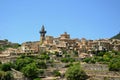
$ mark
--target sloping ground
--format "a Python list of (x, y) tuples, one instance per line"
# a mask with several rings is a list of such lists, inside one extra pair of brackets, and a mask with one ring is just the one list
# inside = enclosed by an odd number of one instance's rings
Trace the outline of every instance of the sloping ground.
[(12, 69), (12, 73), (15, 80), (24, 80), (25, 78), (23, 74), (22, 72), (21, 74), (21, 72), (14, 69)]
[(120, 33), (118, 33), (118, 34), (112, 37), (111, 39), (120, 39)]
[(82, 66), (88, 76), (89, 76), (91, 77), (87, 80), (120, 80), (120, 72), (116, 72), (110, 71), (108, 70), (108, 66), (107, 65), (99, 64), (82, 64)]
[[(90, 76), (91, 77), (87, 80), (120, 80), (120, 72), (117, 72), (109, 71), (108, 66), (103, 64), (88, 64), (84, 63), (86, 64), (81, 64), (81, 65), (83, 69), (86, 73), (89, 77)], [(65, 78), (55, 77), (48, 75), (50, 71), (51, 73), (53, 70), (52, 69), (54, 68), (47, 70), (47, 73), (44, 73), (48, 76), (47, 77), (42, 79), (43, 80), (55, 80), (53, 79), (60, 80), (67, 80)], [(65, 74), (64, 73), (66, 72), (67, 68), (62, 68), (60, 69), (59, 69), (61, 73)]]
[[(89, 76), (91, 77), (87, 80), (120, 80), (120, 72), (117, 72), (109, 71), (108, 66), (103, 64), (89, 64), (83, 63), (85, 64), (81, 64), (82, 67), (88, 76)], [(41, 79), (44, 80), (66, 80), (65, 77), (54, 77), (52, 73), (54, 69), (55, 70), (57, 68), (48, 68), (50, 69), (46, 69), (45, 72), (45, 77)], [(22, 73), (13, 69), (12, 69), (14, 76), (16, 80), (26, 80), (28, 79), (24, 77)], [(67, 68), (59, 68), (59, 71), (62, 73), (60, 74), (64, 74), (66, 72)], [(64, 65), (63, 64), (59, 64), (60, 67)], [(57, 65), (56, 67), (58, 67)]]
[(56, 77), (45, 77), (47, 78), (42, 78), (42, 80), (60, 80), (60, 78)]
[(116, 72), (104, 71), (100, 72), (102, 71), (86, 71), (87, 75), (91, 77), (90, 78), (89, 80), (120, 80), (120, 72)]

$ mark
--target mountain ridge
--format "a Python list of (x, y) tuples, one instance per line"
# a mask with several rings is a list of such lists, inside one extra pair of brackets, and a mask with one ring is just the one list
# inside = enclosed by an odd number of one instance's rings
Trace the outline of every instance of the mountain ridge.
[(120, 39), (120, 31), (119, 33), (112, 37), (110, 38), (113, 39)]

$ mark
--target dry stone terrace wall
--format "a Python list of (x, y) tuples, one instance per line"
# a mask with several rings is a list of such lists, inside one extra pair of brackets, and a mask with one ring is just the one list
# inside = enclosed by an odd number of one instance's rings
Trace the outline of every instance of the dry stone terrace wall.
[(120, 72), (117, 72), (109, 71), (108, 66), (104, 64), (81, 64), (82, 68), (84, 69), (88, 76), (89, 76), (91, 77), (87, 80), (120, 80)]
[[(86, 64), (81, 64), (82, 67), (88, 76), (89, 76), (91, 77), (87, 80), (120, 80), (120, 72), (117, 72), (109, 71), (108, 66), (104, 64), (88, 64), (84, 63)], [(63, 67), (68, 63), (62, 63), (64, 64), (60, 63), (54, 63), (54, 68), (52, 68), (46, 71), (45, 72), (47, 76), (52, 76), (51, 73), (53, 70), (58, 69), (61, 71), (64, 71), (61, 69), (65, 69)], [(65, 71), (68, 69), (63, 70)]]
[[(14, 78), (14, 80), (25, 80), (25, 77), (24, 77), (23, 73), (20, 72), (14, 69), (12, 69), (12, 73)], [(27, 77), (26, 79), (27, 80)]]
[(16, 60), (18, 56), (14, 56), (16, 57), (8, 56), (10, 57), (0, 57), (0, 61), (3, 63), (10, 62), (12, 62)]
[[(89, 76), (91, 77), (87, 80), (120, 80), (120, 72), (117, 72), (109, 71), (108, 65), (102, 64), (93, 64), (81, 63), (81, 66), (88, 76)], [(52, 77), (53, 75), (53, 71), (57, 69), (58, 70), (64, 74), (67, 69), (66, 67), (65, 69), (65, 65), (69, 64), (70, 63), (55, 62), (54, 62), (52, 67), (50, 64), (46, 64), (48, 65), (48, 69), (46, 69), (44, 75), (41, 75), (47, 77)], [(13, 75), (14, 73), (15, 80), (26, 80), (28, 79), (24, 77), (20, 72), (13, 70)], [(15, 56), (13, 57), (6, 57), (8, 58), (1, 57), (0, 59), (3, 63), (6, 62), (13, 61), (17, 58)]]
[(107, 65), (99, 64), (81, 64), (82, 68), (86, 71), (90, 71), (88, 70), (93, 71), (108, 71), (109, 70)]
[[(87, 71), (87, 75), (89, 75), (91, 77), (87, 80), (120, 80), (120, 75), (118, 75), (113, 72), (114, 73), (110, 72), (104, 72), (100, 73), (102, 72), (98, 72), (94, 73), (96, 72), (92, 72), (88, 73)], [(120, 74), (120, 73), (119, 72), (119, 74)]]

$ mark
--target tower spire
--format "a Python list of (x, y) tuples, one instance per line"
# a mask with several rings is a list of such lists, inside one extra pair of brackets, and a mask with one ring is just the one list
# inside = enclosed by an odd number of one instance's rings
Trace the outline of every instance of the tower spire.
[(40, 33), (40, 44), (42, 44), (43, 43), (45, 39), (45, 35), (46, 33), (44, 25), (42, 25), (42, 27), (39, 33)]

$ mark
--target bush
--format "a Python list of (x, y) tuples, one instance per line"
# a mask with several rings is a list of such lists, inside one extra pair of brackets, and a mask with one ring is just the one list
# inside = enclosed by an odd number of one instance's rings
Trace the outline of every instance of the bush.
[(84, 61), (82, 62), (90, 63), (88, 62), (92, 59), (90, 58), (86, 58), (82, 60)]
[(45, 60), (49, 60), (50, 58), (48, 54), (42, 54), (38, 56), (38, 59)]
[(40, 74), (38, 75), (43, 75), (44, 74), (44, 70), (42, 69), (40, 69), (38, 73)]
[(43, 69), (46, 69), (47, 67), (46, 63), (43, 61), (38, 61), (36, 62), (37, 68)]
[(61, 61), (62, 62), (66, 63), (69, 62), (74, 62), (76, 60), (72, 58), (62, 58)]
[(32, 79), (35, 80), (42, 80), (39, 78), (34, 78), (36, 79)]
[(7, 71), (5, 75), (5, 80), (13, 80), (13, 74), (12, 76), (11, 72)]
[(66, 68), (74, 65), (71, 63), (70, 64), (66, 64), (65, 67)]
[(90, 63), (96, 64), (94, 63), (96, 63), (96, 59), (94, 57), (92, 58), (87, 58), (83, 59), (83, 62)]
[(104, 52), (100, 51), (102, 52), (98, 52), (97, 55), (98, 56), (102, 56), (106, 53)]
[(38, 69), (35, 63), (31, 63), (22, 68), (22, 71), (25, 76), (31, 78), (32, 79), (38, 76)]
[(109, 64), (109, 70), (112, 71), (120, 71), (120, 56), (117, 57), (112, 59)]
[(26, 58), (20, 58), (16, 60), (15, 65), (15, 69), (20, 71), (20, 70), (28, 64), (33, 62), (34, 60), (29, 57), (24, 57)]
[(12, 63), (8, 62), (8, 63), (1, 64), (1, 70), (6, 71), (10, 71), (12, 66)]
[(7, 71), (8, 72), (0, 71), (0, 80), (13, 80), (13, 74), (12, 76), (11, 72)]
[(61, 75), (59, 71), (58, 70), (54, 70), (53, 73), (54, 76), (56, 77)]
[(81, 69), (80, 64), (76, 64), (74, 65), (69, 68), (68, 69), (65, 74), (65, 75), (67, 79), (68, 80), (86, 80), (88, 77), (85, 72)]

